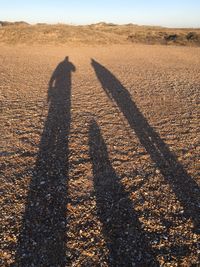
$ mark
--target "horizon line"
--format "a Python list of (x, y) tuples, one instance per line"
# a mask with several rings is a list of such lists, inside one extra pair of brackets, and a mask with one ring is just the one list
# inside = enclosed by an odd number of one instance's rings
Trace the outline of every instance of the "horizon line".
[(0, 20), (0, 23), (4, 22), (9, 23), (26, 23), (31, 26), (34, 26), (40, 24), (52, 25), (56, 25), (60, 24), (60, 25), (79, 26), (87, 26), (101, 24), (113, 24), (110, 26), (126, 26), (131, 25), (141, 27), (155, 27), (160, 28), (177, 29), (200, 29), (200, 25), (196, 27), (194, 26), (168, 26), (153, 24), (139, 24), (131, 22), (123, 23), (117, 23), (105, 21), (101, 21), (90, 23), (81, 23), (63, 22), (58, 22), (60, 21), (54, 22), (32, 22), (24, 20)]

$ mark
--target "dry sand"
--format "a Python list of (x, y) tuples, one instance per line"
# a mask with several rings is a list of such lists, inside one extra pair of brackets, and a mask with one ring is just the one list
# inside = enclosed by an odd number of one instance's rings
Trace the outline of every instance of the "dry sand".
[[(1, 131), (1, 223), (2, 229), (1, 234), (2, 246), (1, 254), (2, 266), (167, 266), (196, 266), (200, 263), (198, 258), (200, 253), (199, 242), (199, 206), (199, 135), (200, 48), (148, 46), (139, 45), (126, 45), (87, 47), (0, 46)], [(69, 61), (64, 61), (65, 56), (69, 56)]]

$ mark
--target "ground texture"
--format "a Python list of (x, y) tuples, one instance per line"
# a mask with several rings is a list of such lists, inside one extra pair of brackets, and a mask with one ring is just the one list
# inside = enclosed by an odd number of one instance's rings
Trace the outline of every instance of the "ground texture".
[(1, 262), (1, 266), (120, 266), (197, 266), (199, 262), (200, 203), (199, 178), (199, 124), (200, 52), (199, 48), (153, 46), (137, 45), (82, 47), (0, 46), (1, 131)]

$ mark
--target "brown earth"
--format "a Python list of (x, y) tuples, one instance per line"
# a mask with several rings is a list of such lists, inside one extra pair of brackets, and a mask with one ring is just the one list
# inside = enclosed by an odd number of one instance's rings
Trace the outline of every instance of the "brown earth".
[(200, 200), (199, 181), (199, 124), (200, 48), (155, 46), (132, 44), (123, 45), (87, 47), (53, 46), (0, 46), (1, 131), (1, 262), (1, 266), (169, 266), (198, 266), (200, 250), (199, 244)]

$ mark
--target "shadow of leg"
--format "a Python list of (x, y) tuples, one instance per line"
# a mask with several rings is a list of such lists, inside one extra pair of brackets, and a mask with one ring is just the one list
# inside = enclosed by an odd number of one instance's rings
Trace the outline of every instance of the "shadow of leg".
[(117, 175), (110, 162), (105, 142), (101, 134), (99, 127), (95, 121), (92, 121), (90, 127), (89, 136), (90, 156), (92, 161), (94, 181), (94, 188), (96, 196), (98, 214), (103, 226), (103, 232), (109, 251), (109, 266), (134, 266), (154, 266), (159, 266), (153, 254), (147, 239), (139, 221), (137, 215), (134, 211), (131, 201), (128, 194), (124, 189)]

